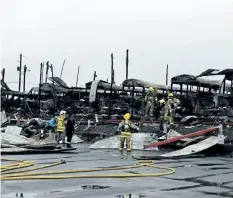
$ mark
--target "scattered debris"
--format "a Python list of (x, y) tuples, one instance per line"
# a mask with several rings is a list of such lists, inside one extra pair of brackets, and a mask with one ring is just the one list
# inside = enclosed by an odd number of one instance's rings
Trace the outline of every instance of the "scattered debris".
[(161, 155), (163, 157), (170, 157), (183, 156), (192, 155), (198, 153), (215, 145), (218, 144), (218, 137), (212, 136), (204, 140), (199, 142), (199, 143), (188, 146), (180, 150), (174, 151), (173, 152)]

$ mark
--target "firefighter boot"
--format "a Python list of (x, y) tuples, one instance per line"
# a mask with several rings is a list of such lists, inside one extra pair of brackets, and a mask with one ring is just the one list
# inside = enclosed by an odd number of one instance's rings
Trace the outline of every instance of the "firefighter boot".
[(131, 150), (131, 138), (129, 136), (127, 139), (126, 137), (126, 142), (127, 152), (130, 152)]
[(120, 151), (122, 151), (124, 147), (125, 138), (121, 137), (120, 137), (119, 150)]

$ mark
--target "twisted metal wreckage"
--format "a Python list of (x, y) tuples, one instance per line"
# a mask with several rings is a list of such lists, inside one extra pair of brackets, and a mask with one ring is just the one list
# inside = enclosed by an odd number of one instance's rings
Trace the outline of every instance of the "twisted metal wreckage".
[[(102, 80), (96, 80), (86, 83), (85, 87), (70, 87), (62, 80), (58, 77), (54, 77), (52, 71), (52, 77), (48, 78), (46, 71), (46, 80), (43, 83), (43, 77), (41, 77), (39, 87), (32, 87), (28, 94), (12, 91), (2, 79), (1, 82), (2, 109), (10, 116), (19, 114), (32, 120), (21, 124), (20, 134), (27, 138), (34, 138), (45, 139), (49, 137), (49, 133), (46, 129), (46, 122), (56, 111), (69, 108), (75, 115), (76, 119), (76, 142), (87, 141), (96, 142), (89, 148), (115, 148), (117, 140), (115, 135), (116, 129), (116, 123), (120, 122), (124, 113), (129, 112), (132, 114), (132, 121), (141, 127), (142, 132), (133, 134), (132, 139), (133, 149), (144, 149), (142, 145), (166, 146), (184, 148), (200, 142), (201, 141), (208, 142), (209, 135), (218, 137), (218, 141), (211, 139), (211, 147), (217, 144), (222, 146), (221, 151), (228, 151), (233, 149), (230, 145), (233, 140), (232, 130), (233, 122), (233, 69), (226, 69), (221, 71), (209, 69), (197, 76), (187, 75), (182, 75), (176, 76), (171, 79), (171, 85), (160, 85), (137, 79), (127, 79), (120, 85), (116, 85), (113, 78), (110, 83)], [(149, 87), (157, 88), (157, 95), (158, 99), (166, 98), (168, 93), (173, 92), (180, 102), (176, 112), (175, 119), (176, 123), (173, 127), (165, 125), (164, 129), (165, 134), (160, 134), (158, 128), (159, 118), (159, 105), (155, 107), (154, 116), (149, 118), (144, 116), (145, 107), (145, 103), (144, 99)], [(171, 141), (160, 145), (150, 143), (160, 140), (169, 139), (175, 136), (180, 136), (193, 133), (201, 130), (208, 131), (194, 136), (189, 136)], [(224, 76), (221, 81), (215, 81), (205, 80), (210, 76), (215, 76), (218, 75)], [(47, 142), (41, 147), (54, 149), (54, 143), (49, 148)], [(35, 122), (34, 117), (42, 118)], [(43, 138), (41, 135), (41, 129), (43, 129)], [(48, 84), (47, 79), (53, 82)], [(83, 140), (77, 140), (78, 136)], [(153, 146), (145, 146), (146, 149)], [(27, 129), (32, 126), (33, 130)], [(211, 130), (205, 129), (210, 126)], [(10, 123), (14, 122), (13, 118)], [(95, 140), (106, 141), (100, 142)], [(219, 143), (223, 141), (225, 144)], [(27, 147), (31, 149), (33, 146)]]

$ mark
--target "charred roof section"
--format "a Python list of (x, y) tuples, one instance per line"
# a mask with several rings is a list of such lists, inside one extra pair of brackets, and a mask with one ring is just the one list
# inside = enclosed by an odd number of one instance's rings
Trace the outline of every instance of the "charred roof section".
[(66, 88), (70, 88), (69, 87), (63, 80), (58, 77), (50, 77), (49, 80), (53, 82), (54, 80), (54, 83), (58, 86)]
[[(100, 87), (102, 83), (105, 83), (111, 85), (111, 84), (105, 81), (101, 80), (95, 80), (98, 81), (98, 84)], [(92, 82), (94, 81), (89, 81), (91, 82), (87, 82), (85, 85), (86, 88), (91, 88)]]
[[(42, 84), (41, 85), (41, 89), (42, 91), (53, 92), (53, 84), (49, 83), (44, 83)], [(55, 85), (54, 88), (55, 92), (60, 93), (67, 93), (68, 91), (68, 89), (58, 86)], [(30, 90), (33, 91), (39, 91), (39, 88), (38, 87), (34, 87)]]
[(172, 84), (184, 84), (193, 86), (197, 86), (201, 85), (201, 86), (210, 88), (210, 87), (214, 89), (219, 89), (219, 88), (221, 85), (221, 81), (217, 81), (202, 79), (198, 77), (196, 77), (192, 75), (182, 74), (184, 75), (179, 75), (172, 78), (171, 81)]
[(5, 91), (12, 91), (8, 86), (2, 79), (1, 81), (1, 89)]
[(196, 77), (207, 76), (220, 75), (224, 75), (226, 80), (228, 80), (232, 81), (233, 79), (233, 69), (225, 69), (220, 71), (215, 69), (209, 69), (203, 72), (198, 76)]
[(161, 89), (166, 89), (168, 88), (164, 85), (161, 85), (149, 82), (143, 80), (135, 79), (127, 79), (129, 80), (124, 80), (122, 84), (122, 86), (133, 87), (143, 87), (147, 88), (152, 87), (156, 88), (154, 87)]

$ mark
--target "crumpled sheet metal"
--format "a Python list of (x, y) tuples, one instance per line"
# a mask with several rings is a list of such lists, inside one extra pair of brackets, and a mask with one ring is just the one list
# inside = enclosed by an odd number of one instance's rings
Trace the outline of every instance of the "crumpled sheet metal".
[(7, 126), (4, 133), (14, 135), (19, 136), (22, 130), (22, 128), (17, 126)]
[(7, 144), (10, 145), (20, 146), (27, 145), (41, 145), (52, 144), (56, 144), (56, 142), (54, 138), (50, 136), (44, 139), (39, 140), (39, 135), (36, 136), (31, 138), (28, 138), (24, 136), (16, 134), (6, 133), (1, 133), (0, 140), (1, 138), (1, 143), (7, 145)]
[(7, 122), (8, 121), (6, 115), (5, 111), (1, 111), (0, 114), (0, 119), (1, 117), (0, 124), (1, 125)]
[(72, 143), (76, 144), (77, 143), (81, 143), (85, 141), (83, 140), (76, 135), (73, 135), (71, 142)]
[(3, 144), (18, 145), (18, 146), (23, 145), (31, 144), (36, 140), (33, 140), (29, 138), (24, 137), (24, 136), (12, 134), (6, 133), (1, 133), (1, 143)]
[[(136, 150), (144, 150), (144, 145), (148, 144), (155, 140), (155, 138), (154, 140), (155, 134), (143, 133), (133, 133), (131, 139), (131, 149)], [(116, 149), (119, 147), (120, 135), (116, 135), (116, 136), (109, 137), (102, 140), (100, 140), (89, 146), (89, 148), (94, 149)]]
[[(38, 135), (31, 138), (28, 138), (24, 136), (20, 135), (13, 134), (7, 133), (1, 133), (0, 139), (1, 141), (1, 147), (12, 147), (9, 145), (19, 146), (30, 145), (37, 146), (52, 144), (56, 145), (57, 143), (54, 137), (54, 134), (52, 134), (44, 139), (40, 139)], [(77, 136), (75, 134), (72, 139), (71, 143), (80, 143), (84, 141)]]
[(199, 117), (195, 116), (191, 115), (193, 116), (188, 116), (184, 117), (181, 121), (181, 123), (183, 123), (187, 122), (192, 119), (194, 120), (195, 119), (199, 119), (197, 118)]
[[(181, 134), (174, 130), (170, 129), (168, 133), (166, 134), (168, 135), (165, 135), (159, 138), (160, 140), (164, 140), (168, 138), (168, 139), (171, 138), (175, 137), (182, 136)], [(179, 141), (188, 141), (191, 139), (189, 138), (185, 138), (183, 139)]]
[(212, 136), (208, 137), (208, 138), (197, 143), (192, 145), (190, 145), (182, 149), (178, 150), (168, 153), (162, 155), (160, 156), (167, 157), (184, 156), (186, 156), (191, 155), (197, 153), (198, 153), (207, 149), (219, 143), (218, 137)]

